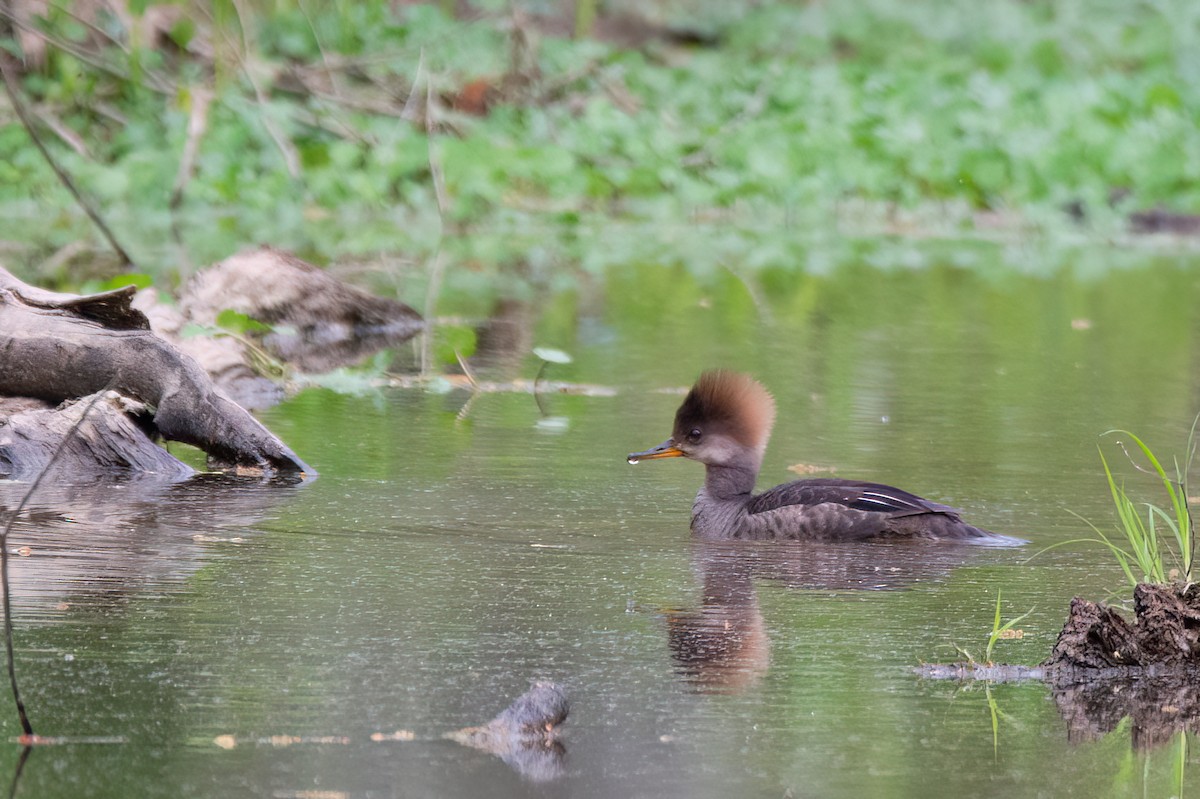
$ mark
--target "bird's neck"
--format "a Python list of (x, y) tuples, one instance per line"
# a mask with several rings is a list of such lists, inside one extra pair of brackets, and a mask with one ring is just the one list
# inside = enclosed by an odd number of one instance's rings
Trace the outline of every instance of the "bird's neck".
[(758, 459), (749, 459), (745, 462), (731, 465), (706, 465), (705, 489), (709, 498), (720, 501), (741, 500), (748, 498), (755, 486), (759, 464)]

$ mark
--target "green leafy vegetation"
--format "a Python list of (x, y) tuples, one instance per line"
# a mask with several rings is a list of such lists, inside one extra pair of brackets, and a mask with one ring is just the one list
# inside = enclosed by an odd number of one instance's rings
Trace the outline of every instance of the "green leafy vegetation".
[[(1137, 470), (1154, 476), (1161, 484), (1168, 501), (1165, 507), (1148, 501), (1136, 502), (1126, 490), (1124, 481), (1115, 475), (1104, 453), (1100, 451), (1101, 461), (1117, 518), (1119, 537), (1110, 535), (1093, 523), (1083, 518), (1096, 535), (1096, 539), (1083, 539), (1101, 544), (1110, 551), (1131, 586), (1144, 582), (1161, 584), (1176, 583), (1191, 585), (1195, 545), (1195, 531), (1188, 498), (1188, 474), (1197, 448), (1194, 422), (1187, 444), (1187, 458), (1181, 463), (1175, 459), (1171, 475), (1141, 438), (1126, 430), (1111, 430), (1107, 435), (1120, 435), (1131, 441), (1144, 458), (1149, 468), (1138, 465), (1121, 443), (1122, 451)], [(1054, 546), (1079, 542), (1066, 540)]]
[[(443, 4), (406, 5), (377, 1), (351, 4), (185, 5), (154, 28), (151, 7), (132, 3), (130, 20), (101, 11), (91, 18), (56, 4), (31, 26), (49, 42), (42, 64), (25, 72), (23, 84), (48, 144), (149, 272), (172, 276), (263, 240), (320, 261), (397, 250), (421, 259), (442, 248), (481, 278), (519, 263), (536, 278), (566, 260), (593, 271), (635, 257), (687, 263), (700, 272), (729, 267), (817, 266), (826, 258), (815, 244), (849, 232), (987, 237), (1069, 229), (1068, 204), (1109, 233), (1126, 210), (1163, 206), (1183, 212), (1200, 210), (1200, 88), (1192, 75), (1200, 7), (1184, 0), (952, 4), (877, 0), (856, 4), (762, 4), (746, 10), (701, 2), (675, 7), (653, 5), (635, 46), (602, 37), (604, 20), (574, 19), (596, 38), (560, 39), (532, 5), (522, 15), (499, 11), (460, 21), (444, 13)], [(0, 236), (26, 268), (94, 234), (10, 114), (0, 129)], [(685, 25), (717, 40), (715, 46), (679, 47), (651, 34)]]
[[(1191, 580), (1194, 551), (1194, 529), (1187, 495), (1188, 469), (1195, 452), (1194, 427), (1188, 443), (1188, 457), (1182, 465), (1176, 460), (1173, 476), (1169, 476), (1160, 462), (1142, 440), (1128, 431), (1111, 431), (1131, 440), (1144, 456), (1154, 474), (1160, 481), (1169, 501), (1167, 509), (1149, 502), (1135, 503), (1114, 476), (1102, 451), (1101, 459), (1117, 515), (1128, 549), (1119, 546), (1097, 529), (1102, 542), (1111, 550), (1131, 584), (1142, 582), (1164, 583), (1178, 581), (1188, 584)], [(1178, 565), (1177, 571), (1170, 566), (1169, 555), (1174, 555)], [(1172, 540), (1175, 546), (1175, 552), (1168, 551)]]
[[(1010, 633), (1016, 625), (1031, 614), (1031, 610), (1007, 621), (1002, 623), (1001, 606), (1002, 591), (997, 590), (997, 594), (993, 624), (988, 636), (984, 660), (981, 664), (974, 657), (971, 653), (961, 647), (955, 646), (956, 650), (971, 664), (978, 664), (988, 666), (995, 665), (992, 657), (994, 649), (999, 640), (1008, 637), (1020, 637)], [(993, 725), (995, 725), (995, 715), (993, 711)]]
[(1001, 591), (997, 589), (997, 597), (992, 630), (989, 636), (984, 660), (989, 664), (993, 663), (992, 655), (996, 643), (1017, 624), (1028, 616), (1032, 611), (1027, 612), (1005, 622), (1001, 624)]

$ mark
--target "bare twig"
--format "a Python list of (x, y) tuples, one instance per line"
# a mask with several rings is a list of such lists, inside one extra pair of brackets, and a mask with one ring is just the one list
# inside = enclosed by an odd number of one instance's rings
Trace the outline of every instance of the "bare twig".
[(339, 85), (339, 78), (335, 71), (330, 65), (328, 53), (323, 45), (316, 25), (304, 2), (300, 0), (297, 5), (308, 25), (321, 57), (324, 72), (332, 90), (332, 94), (337, 101), (341, 101), (343, 94)]
[(93, 395), (77, 421), (71, 426), (51, 457), (25, 493), (17, 506), (12, 512), (0, 536), (0, 596), (4, 617), (4, 631), (8, 676), (20, 723), (25, 736), (33, 736), (34, 732), (21, 697), (16, 676), (13, 637), (13, 630), (9, 573), (9, 536), (16, 520), (66, 447), (67, 443), (74, 437), (96, 403), (107, 394), (107, 387)]
[(70, 128), (49, 112), (45, 110), (33, 109), (32, 111), (41, 123), (54, 132), (56, 136), (70, 147), (79, 155), (90, 160), (92, 156), (82, 138)]
[[(126, 44), (115, 37), (86, 17), (72, 10), (69, 4), (49, 3), (51, 8), (70, 17), (77, 23), (85, 27), (95, 36), (122, 50), (128, 55), (130, 51)], [(128, 12), (119, 8), (120, 4), (113, 4), (113, 10), (118, 12), (114, 14), (126, 28), (127, 33), (129, 28)]]
[(476, 400), (481, 396), (481, 392), (477, 391), (472, 391), (465, 402), (456, 415), (455, 422), (462, 422), (468, 419)]
[(723, 267), (731, 274), (741, 282), (753, 302), (761, 320), (768, 325), (772, 325), (775, 321), (770, 308), (758, 286), (751, 281), (747, 276), (727, 263), (722, 263)]
[(195, 163), (199, 150), (201, 141), (207, 129), (209, 107), (213, 97), (213, 91), (206, 87), (193, 87), (190, 92), (191, 106), (185, 143), (181, 156), (179, 167), (169, 201), (169, 207), (172, 212), (170, 228), (172, 237), (176, 247), (181, 269), (184, 274), (190, 274), (194, 268), (184, 241), (179, 216), (175, 213), (183, 201), (183, 194), (195, 173)]
[(39, 267), (40, 274), (47, 275), (54, 275), (65, 265), (80, 255), (93, 251), (90, 243), (82, 240), (77, 239), (62, 246), (42, 262)]
[[(48, 44), (64, 52), (98, 70), (125, 81), (133, 81), (129, 73), (97, 56), (86, 49), (68, 40), (52, 35), (29, 24), (8, 10), (6, 3), (0, 3), (0, 18), (8, 20), (16, 27), (41, 38)], [(162, 94), (170, 94), (175, 90), (168, 80), (155, 72), (143, 71), (143, 75), (147, 79), (144, 84), (149, 88)]]
[(454, 354), (458, 363), (473, 390), (477, 393), (479, 384), (472, 370), (460, 352), (456, 349)]
[(539, 386), (550, 361), (543, 360), (534, 378), (532, 392), (539, 411), (540, 415), (544, 417), (548, 415), (541, 397)]
[[(1133, 456), (1127, 448), (1125, 442), (1118, 439), (1116, 442), (1117, 446), (1121, 449), (1126, 458), (1129, 463), (1135, 470), (1154, 477), (1160, 477), (1157, 473), (1151, 469), (1142, 466), (1135, 460)], [(1182, 484), (1176, 480), (1169, 481), (1178, 488), (1182, 488)]]
[(456, 422), (461, 422), (468, 418), (474, 403), (480, 395), (480, 385), (472, 370), (460, 352), (456, 348), (455, 356), (471, 388), (471, 394), (456, 416)]
[(430, 272), (429, 283), (427, 287), (424, 308), (424, 317), (427, 321), (427, 327), (423, 335), (421, 351), (421, 375), (428, 375), (432, 367), (432, 352), (433, 336), (435, 328), (435, 312), (444, 270), (444, 257), (440, 246), (434, 256)]
[(178, 208), (182, 201), (183, 193), (195, 172), (195, 163), (201, 140), (207, 130), (208, 112), (213, 95), (212, 91), (206, 87), (193, 87), (190, 92), (191, 106), (186, 139), (177, 174), (170, 198), (169, 207), (173, 210)]
[(59, 165), (46, 147), (28, 115), (20, 95), (20, 88), (15, 77), (14, 58), (6, 52), (0, 51), (0, 72), (11, 103), (32, 141), (60, 180), (91, 220), (99, 229), (125, 266), (136, 268), (133, 260), (98, 213), (82, 195), (71, 178)]
[(426, 129), (429, 166), (440, 218), (443, 230), (445, 229), (449, 203), (445, 187), (444, 178), (438, 149), (435, 143), (435, 109), (432, 88), (432, 83), (427, 74), (426, 79), (426, 96), (425, 125)]
[(254, 93), (261, 110), (261, 122), (283, 157), (287, 171), (293, 179), (298, 179), (301, 173), (300, 158), (293, 143), (278, 128), (270, 116), (267, 97), (248, 62), (249, 52), (249, 44), (245, 33), (249, 18), (245, 11), (242, 0), (233, 0), (232, 4), (239, 19), (239, 28), (241, 35), (241, 47), (237, 54), (239, 65)]
[(412, 121), (416, 121), (417, 106), (420, 96), (417, 89), (425, 71), (424, 60), (424, 49), (422, 49), (419, 54), (417, 67), (413, 79), (412, 86), (401, 113), (402, 118)]

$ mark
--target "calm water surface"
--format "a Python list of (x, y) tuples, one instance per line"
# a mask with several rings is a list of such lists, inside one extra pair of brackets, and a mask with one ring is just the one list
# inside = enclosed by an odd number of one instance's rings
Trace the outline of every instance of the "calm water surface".
[[(889, 269), (852, 264), (822, 276), (766, 271), (748, 286), (733, 274), (696, 278), (673, 266), (629, 267), (581, 289), (537, 294), (521, 340), (570, 350), (577, 359), (551, 376), (615, 388), (615, 396), (547, 396), (545, 416), (528, 394), (465, 395), (396, 390), (356, 398), (310, 389), (264, 417), (322, 476), (292, 487), (206, 479), (176, 486), (50, 486), (13, 533), (16, 614), (19, 671), (34, 724), (42, 735), (123, 737), (125, 743), (61, 745), (33, 750), (18, 785), (21, 796), (247, 796), (292, 797), (561, 796), (1167, 796), (1177, 792), (1178, 742), (1135, 753), (1128, 721), (1104, 736), (1071, 728), (1042, 684), (958, 685), (916, 678), (917, 663), (957, 660), (956, 645), (982, 658), (998, 591), (1006, 618), (1028, 611), (1023, 638), (998, 644), (997, 660), (1033, 665), (1049, 652), (1073, 595), (1120, 598), (1121, 574), (1099, 547), (1067, 546), (1028, 559), (1047, 545), (1088, 534), (1072, 511), (1107, 525), (1110, 511), (1095, 446), (1106, 429), (1129, 426), (1165, 453), (1182, 449), (1197, 397), (1200, 289), (1194, 257), (1124, 256), (1119, 268), (1088, 263), (1042, 278), (986, 266)], [(681, 390), (706, 366), (735, 365), (755, 373), (775, 392), (782, 412), (759, 485), (789, 480), (793, 463), (835, 468), (836, 474), (887, 481), (962, 508), (972, 522), (1033, 541), (1021, 550), (898, 544), (862, 547), (700, 546), (690, 539), (687, 514), (702, 468), (683, 460), (627, 466), (624, 455), (665, 439)], [(564, 754), (513, 764), (441, 738), (443, 733), (489, 719), (538, 677), (563, 682), (573, 697)], [(500, 357), (480, 370), (498, 379), (533, 375), (534, 361)], [(15, 773), (19, 749), (0, 750), (5, 775)], [(1185, 754), (1184, 788), (1196, 781), (1194, 755)], [(13, 712), (2, 713), (5, 736), (19, 733)], [(10, 508), (22, 486), (0, 484)], [(371, 740), (401, 730), (414, 740)]]

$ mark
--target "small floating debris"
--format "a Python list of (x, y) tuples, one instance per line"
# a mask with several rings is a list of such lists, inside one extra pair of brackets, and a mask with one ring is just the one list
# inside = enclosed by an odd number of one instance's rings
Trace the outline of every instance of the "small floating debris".
[(809, 474), (828, 473), (832, 473), (836, 472), (836, 467), (811, 464), (797, 463), (787, 467), (788, 471), (798, 474), (804, 475)]
[(572, 363), (573, 359), (569, 354), (559, 349), (546, 347), (535, 347), (532, 351), (534, 355), (546, 362), (560, 364), (567, 364)]
[(350, 745), (351, 739), (347, 736), (300, 736), (276, 735), (245, 740), (240, 740), (233, 735), (224, 734), (216, 736), (213, 740), (213, 744), (223, 749), (229, 750), (245, 744), (263, 745), (281, 748), (304, 744), (331, 745)]
[[(446, 374), (433, 376), (409, 375), (391, 376), (387, 382), (390, 387), (413, 389), (427, 389), (440, 386), (446, 391), (459, 390), (486, 393), (535, 393), (535, 380), (519, 379), (511, 381), (493, 381), (477, 380), (473, 382), (465, 375)], [(568, 395), (592, 397), (613, 397), (618, 395), (616, 387), (559, 381), (543, 380), (537, 383), (537, 393), (555, 393)]]

